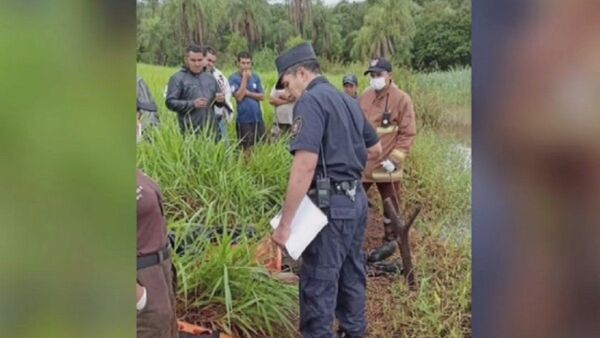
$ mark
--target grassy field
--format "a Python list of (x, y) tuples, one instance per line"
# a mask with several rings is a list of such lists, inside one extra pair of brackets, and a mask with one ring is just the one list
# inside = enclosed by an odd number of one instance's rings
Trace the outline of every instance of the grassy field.
[[(258, 235), (254, 238), (244, 238), (232, 249), (232, 236), (226, 234), (211, 243), (205, 238), (197, 238), (190, 253), (175, 259), (179, 277), (178, 294), (179, 315), (191, 321), (216, 326), (242, 337), (294, 337), (297, 317), (297, 289), (293, 286), (285, 286), (268, 278), (266, 272), (252, 258), (257, 239), (269, 233), (268, 220), (279, 210), (285, 191), (291, 159), (286, 149), (286, 140), (257, 146), (250, 160), (245, 159), (234, 145), (215, 144), (204, 138), (181, 138), (173, 112), (166, 111), (163, 92), (169, 78), (177, 69), (139, 64), (138, 72), (150, 86), (160, 108), (161, 127), (148, 134), (146, 140), (138, 145), (138, 166), (159, 183), (163, 191), (166, 213), (171, 228), (180, 240), (189, 234), (190, 229), (199, 224), (208, 229), (241, 227), (253, 229)], [(405, 209), (421, 202), (425, 209), (415, 225), (413, 249), (420, 283), (420, 289), (414, 293), (408, 291), (402, 278), (395, 280), (369, 280), (369, 313), (373, 315), (368, 337), (470, 337), (470, 215), (471, 173), (463, 152), (456, 145), (470, 145), (470, 68), (443, 73), (417, 74), (401, 71), (395, 73), (396, 82), (411, 95), (415, 102), (419, 129), (415, 147), (408, 160), (402, 194)], [(341, 77), (347, 72), (362, 74), (363, 67), (356, 65), (345, 69), (331, 69), (325, 74), (334, 85), (341, 87)], [(276, 79), (275, 71), (257, 72), (269, 92)], [(263, 107), (265, 122), (269, 127), (273, 117), (273, 108), (265, 101)], [(366, 77), (359, 76), (361, 90), (367, 85)], [(226, 69), (224, 73), (228, 75), (234, 70)], [(230, 135), (234, 135), (230, 124)]]

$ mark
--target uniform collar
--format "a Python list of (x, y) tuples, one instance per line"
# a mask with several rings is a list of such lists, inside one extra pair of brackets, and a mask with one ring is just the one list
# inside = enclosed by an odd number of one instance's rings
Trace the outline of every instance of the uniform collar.
[(315, 86), (318, 84), (325, 83), (329, 83), (329, 82), (324, 76), (320, 75), (318, 76), (310, 82), (306, 88), (306, 91), (310, 90)]

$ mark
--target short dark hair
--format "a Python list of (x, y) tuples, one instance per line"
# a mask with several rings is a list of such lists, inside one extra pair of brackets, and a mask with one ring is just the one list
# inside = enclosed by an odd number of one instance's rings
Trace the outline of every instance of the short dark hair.
[(285, 74), (287, 74), (296, 73), (301, 67), (314, 74), (319, 75), (321, 74), (321, 71), (320, 66), (317, 60), (307, 60), (309, 61), (304, 61), (297, 64), (291, 67), (287, 70), (286, 69)]
[(245, 52), (240, 52), (237, 57), (238, 62), (239, 61), (243, 58), (252, 60), (252, 58), (251, 53), (243, 51)]
[(217, 54), (216, 50), (211, 46), (207, 46), (205, 47), (207, 51), (207, 52), (216, 56)]
[(186, 48), (185, 53), (186, 55), (190, 53), (190, 52), (197, 53), (202, 53), (203, 56), (206, 56), (207, 52), (207, 48), (196, 44), (191, 44)]

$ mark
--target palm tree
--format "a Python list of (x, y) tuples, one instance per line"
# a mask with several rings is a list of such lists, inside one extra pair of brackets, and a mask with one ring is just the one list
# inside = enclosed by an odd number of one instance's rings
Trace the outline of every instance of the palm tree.
[(333, 15), (333, 10), (324, 6), (321, 1), (318, 1), (312, 9), (312, 20), (310, 30), (311, 40), (317, 52), (329, 58), (336, 56), (341, 53), (342, 46), (341, 27), (338, 23), (337, 16)]
[(208, 34), (207, 17), (205, 10), (205, 7), (200, 4), (200, 0), (173, 0), (167, 3), (166, 13), (166, 17), (170, 19), (173, 24), (176, 25), (177, 39), (184, 45), (191, 43), (197, 43), (201, 44), (205, 42)]
[(300, 35), (305, 36), (307, 30), (310, 26), (310, 22), (312, 17), (312, 5), (311, 0), (287, 0), (290, 11), (290, 19), (296, 28)]
[(265, 30), (265, 24), (269, 15), (269, 7), (266, 0), (233, 0), (231, 3), (230, 11), (229, 15), (231, 30), (232, 31), (246, 38), (250, 49), (253, 50), (262, 42), (262, 38)]
[(405, 63), (409, 61), (412, 42), (416, 30), (414, 21), (411, 13), (414, 3), (410, 0), (382, 0), (378, 4), (371, 7), (368, 11), (365, 17), (363, 27), (359, 30), (352, 53), (353, 57), (364, 60), (374, 56), (380, 56), (392, 59), (399, 63)]

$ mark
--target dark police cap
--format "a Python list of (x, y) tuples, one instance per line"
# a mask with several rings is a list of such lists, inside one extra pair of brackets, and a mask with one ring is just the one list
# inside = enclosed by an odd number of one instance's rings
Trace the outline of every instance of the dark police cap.
[(136, 100), (137, 104), (137, 109), (138, 111), (141, 110), (152, 112), (157, 112), (157, 106), (152, 102), (143, 102), (138, 99)]
[(358, 85), (358, 81), (356, 76), (353, 74), (349, 74), (344, 76), (342, 81), (343, 83), (343, 85), (349, 84)]
[(275, 61), (276, 66), (278, 73), (278, 80), (276, 85), (276, 89), (283, 89), (283, 84), (281, 83), (283, 74), (291, 67), (296, 65), (302, 62), (308, 61), (317, 60), (316, 55), (311, 44), (309, 43), (303, 43), (295, 47), (286, 51), (277, 57)]
[(371, 72), (384, 72), (382, 71), (392, 72), (392, 67), (390, 63), (384, 58), (376, 58), (371, 61), (371, 62), (369, 67), (367, 71), (364, 72), (364, 76)]

